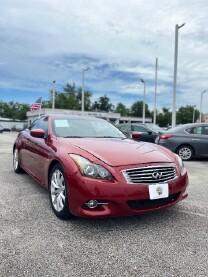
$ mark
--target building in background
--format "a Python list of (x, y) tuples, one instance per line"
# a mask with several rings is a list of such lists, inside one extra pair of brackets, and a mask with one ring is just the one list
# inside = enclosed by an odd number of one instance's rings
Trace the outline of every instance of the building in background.
[[(202, 123), (208, 123), (208, 114), (203, 114), (202, 117), (202, 121), (201, 119)], [(197, 118), (196, 123), (199, 123), (200, 121), (200, 119), (198, 119)]]
[(27, 121), (23, 121), (15, 120), (7, 118), (1, 118), (0, 116), (0, 125), (4, 128), (10, 129), (12, 131), (18, 131), (23, 129), (27, 127), (28, 125)]
[[(92, 116), (105, 119), (114, 124), (125, 123), (129, 122), (130, 123), (140, 123), (144, 120), (143, 119), (142, 117), (123, 117), (119, 114), (121, 113), (105, 112), (96, 112), (88, 111), (84, 112), (84, 111), (71, 110), (55, 109), (56, 110), (48, 109), (41, 109), (40, 111), (40, 115), (46, 114), (57, 113), (64, 113), (66, 114), (77, 115)], [(29, 111), (27, 112), (28, 126), (39, 116), (39, 110), (37, 110), (33, 112)], [(152, 119), (151, 118), (147, 118), (146, 117), (145, 122), (151, 123), (152, 121)]]

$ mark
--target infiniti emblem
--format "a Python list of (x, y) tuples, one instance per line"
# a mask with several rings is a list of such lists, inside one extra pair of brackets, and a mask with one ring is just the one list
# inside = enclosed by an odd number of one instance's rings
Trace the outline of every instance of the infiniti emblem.
[(162, 176), (162, 172), (161, 172), (156, 171), (152, 173), (152, 177), (155, 179), (160, 179)]

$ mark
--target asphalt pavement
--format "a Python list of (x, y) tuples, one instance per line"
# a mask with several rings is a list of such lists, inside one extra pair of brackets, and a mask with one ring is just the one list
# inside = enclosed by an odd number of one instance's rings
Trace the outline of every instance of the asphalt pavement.
[(83, 219), (79, 218), (71, 221), (61, 221), (53, 213), (50, 206), (48, 193), (27, 174), (15, 174), (12, 165), (12, 146), (17, 133), (0, 133), (0, 269), (1, 277), (65, 276), (69, 277), (74, 276), (96, 277), (101, 276), (111, 277), (124, 276), (149, 276), (168, 277), (175, 276), (180, 277), (185, 276), (189, 277), (208, 276), (208, 159), (186, 162), (190, 182), (188, 190), (189, 194), (188, 198), (173, 207), (151, 214), (139, 216), (105, 219)]

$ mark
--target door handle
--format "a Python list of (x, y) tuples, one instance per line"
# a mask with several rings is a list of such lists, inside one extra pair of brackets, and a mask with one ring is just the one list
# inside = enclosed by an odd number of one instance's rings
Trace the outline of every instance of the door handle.
[(200, 139), (192, 139), (192, 141), (200, 141)]

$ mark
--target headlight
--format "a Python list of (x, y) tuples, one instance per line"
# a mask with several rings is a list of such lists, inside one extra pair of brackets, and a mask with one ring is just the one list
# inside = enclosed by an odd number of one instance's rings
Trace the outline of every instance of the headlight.
[(75, 154), (69, 154), (69, 156), (73, 159), (81, 173), (83, 175), (90, 178), (100, 179), (107, 180), (111, 180), (113, 179), (111, 174), (103, 167), (99, 165), (95, 164), (91, 162), (87, 159), (79, 155)]
[(182, 159), (176, 154), (175, 155), (180, 165), (180, 168), (183, 169), (184, 167), (184, 163)]

